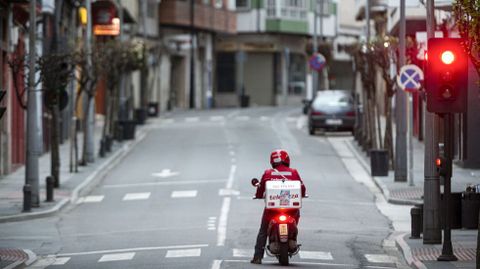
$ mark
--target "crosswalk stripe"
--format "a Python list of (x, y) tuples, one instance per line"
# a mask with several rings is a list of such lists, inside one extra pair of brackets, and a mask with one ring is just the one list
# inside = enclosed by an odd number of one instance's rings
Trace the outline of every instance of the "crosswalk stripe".
[(171, 198), (185, 198), (196, 197), (198, 192), (197, 190), (190, 190), (186, 191), (173, 191), (171, 195)]
[(109, 254), (107, 254), (102, 256), (98, 261), (99, 262), (119, 261), (132, 260), (135, 255), (135, 252), (129, 252), (125, 253)]
[(150, 192), (145, 192), (143, 193), (128, 193), (124, 196), (123, 201), (140, 200), (145, 200), (149, 198), (151, 194)]
[(199, 120), (199, 118), (197, 117), (189, 117), (185, 118), (185, 121), (188, 122), (198, 122)]
[(84, 203), (92, 203), (99, 202), (103, 201), (103, 200), (105, 196), (103, 195), (91, 195), (93, 196), (88, 196), (84, 197), (83, 202)]
[(201, 249), (199, 248), (196, 248), (194, 249), (173, 250), (168, 250), (166, 255), (165, 258), (171, 258), (190, 257), (199, 257), (201, 254)]
[(254, 251), (253, 249), (233, 249), (233, 257), (253, 257)]
[(330, 252), (314, 251), (300, 251), (299, 256), (300, 254), (300, 258), (305, 259), (324, 260), (333, 260), (333, 257), (331, 253)]
[(68, 257), (58, 257), (60, 258), (55, 258), (55, 261), (50, 265), (64, 265), (72, 258)]
[(238, 116), (237, 115), (236, 120), (243, 121), (247, 121), (251, 118), (248, 116)]
[(212, 121), (221, 121), (225, 120), (224, 116), (211, 116), (210, 119)]
[(266, 121), (270, 120), (270, 118), (265, 116), (261, 116), (260, 119), (262, 121)]
[(364, 255), (368, 262), (373, 263), (396, 263), (397, 260), (396, 257), (387, 255), (377, 254), (366, 254)]
[(169, 124), (174, 123), (174, 119), (163, 119), (159, 122)]

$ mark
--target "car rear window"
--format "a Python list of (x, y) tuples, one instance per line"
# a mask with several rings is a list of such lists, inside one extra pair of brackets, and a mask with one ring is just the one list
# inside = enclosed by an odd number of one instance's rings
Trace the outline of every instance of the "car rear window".
[(353, 105), (353, 100), (350, 96), (343, 94), (337, 94), (331, 93), (329, 94), (321, 94), (316, 97), (313, 103), (313, 107), (315, 108), (319, 108), (327, 106), (334, 107), (345, 107)]

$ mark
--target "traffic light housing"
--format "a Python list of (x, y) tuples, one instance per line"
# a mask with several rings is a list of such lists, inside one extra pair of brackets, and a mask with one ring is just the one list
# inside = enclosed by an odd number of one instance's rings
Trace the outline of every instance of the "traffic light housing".
[(444, 177), (447, 175), (447, 171), (448, 172), (445, 158), (441, 157), (437, 157), (435, 161), (436, 169), (440, 176)]
[(429, 112), (442, 114), (445, 113), (465, 113), (467, 105), (468, 75), (468, 57), (461, 44), (462, 39), (456, 38), (432, 38), (428, 40), (428, 56), (426, 64), (425, 86), (427, 98), (427, 109)]
[[(1, 119), (6, 111), (6, 106), (2, 105), (0, 105), (0, 119)], [(6, 94), (6, 91), (4, 90), (0, 90), (0, 103), (2, 102)]]

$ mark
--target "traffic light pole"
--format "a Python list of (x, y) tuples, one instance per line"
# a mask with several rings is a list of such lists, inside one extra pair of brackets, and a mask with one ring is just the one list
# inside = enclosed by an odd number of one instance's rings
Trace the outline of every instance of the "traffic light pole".
[[(436, 114), (425, 111), (425, 132), (424, 136), (425, 140), (424, 163), (424, 200), (423, 223), (423, 244), (438, 244), (442, 242), (442, 237), (440, 225), (440, 207), (439, 209), (440, 182), (435, 164), (435, 160), (438, 155), (438, 149), (439, 135), (438, 130), (440, 121), (438, 116)], [(427, 14), (427, 34), (428, 38), (433, 38), (435, 31), (434, 0), (427, 0), (426, 4)]]
[(452, 170), (453, 148), (454, 141), (453, 132), (454, 127), (453, 122), (453, 114), (448, 113), (443, 116), (444, 121), (445, 151), (445, 157), (446, 173), (442, 176), (444, 176), (444, 187), (443, 202), (444, 212), (443, 216), (444, 220), (444, 237), (442, 250), (442, 254), (438, 257), (437, 261), (458, 261), (457, 257), (454, 255), (453, 250), (451, 239), (451, 222), (450, 209), (451, 205), (450, 201), (451, 197), (451, 184)]

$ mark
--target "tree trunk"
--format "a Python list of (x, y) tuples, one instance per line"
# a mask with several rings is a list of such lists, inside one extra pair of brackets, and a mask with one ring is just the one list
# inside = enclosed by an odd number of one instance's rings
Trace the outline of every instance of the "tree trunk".
[(384, 138), (384, 148), (388, 151), (391, 169), (394, 169), (394, 159), (393, 138), (393, 133), (392, 118), (392, 114), (391, 97), (387, 96), (385, 104), (386, 106), (386, 124)]
[(82, 164), (85, 165), (94, 161), (93, 130), (94, 126), (93, 96), (87, 94), (87, 102), (84, 113), (84, 128), (83, 145), (82, 160)]
[(59, 144), (59, 109), (58, 105), (54, 105), (52, 111), (52, 119), (51, 142), (51, 174), (54, 179), (54, 187), (57, 188), (60, 186), (60, 173), (59, 169), (60, 167)]

